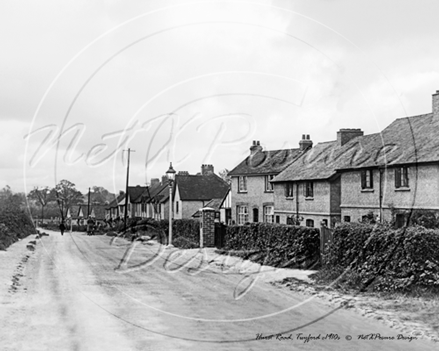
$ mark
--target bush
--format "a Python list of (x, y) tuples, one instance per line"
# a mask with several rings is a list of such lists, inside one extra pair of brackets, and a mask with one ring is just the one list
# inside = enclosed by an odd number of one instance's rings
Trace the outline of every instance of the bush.
[(226, 231), (225, 246), (224, 250), (233, 250), (244, 251), (240, 256), (250, 259), (255, 262), (276, 267), (304, 268), (309, 266), (319, 260), (320, 240), (320, 236), (319, 229), (315, 228), (265, 223), (253, 223), (249, 225), (239, 226), (228, 226)]
[(345, 223), (336, 228), (333, 235), (333, 242), (328, 246), (322, 261), (323, 265), (323, 271), (320, 275), (328, 281), (338, 278), (343, 272), (347, 270), (341, 280), (349, 287), (365, 289), (370, 288), (377, 291), (398, 291), (403, 292), (410, 291), (416, 287), (428, 290), (438, 291), (438, 259), (439, 241), (438, 230), (429, 229), (419, 226), (396, 229), (383, 225), (376, 225), (349, 223)]
[(12, 244), (20, 239), (24, 238), (31, 234), (36, 233), (34, 225), (29, 215), (25, 211), (21, 209), (19, 205), (8, 199), (4, 199), (0, 205), (0, 249), (4, 250)]

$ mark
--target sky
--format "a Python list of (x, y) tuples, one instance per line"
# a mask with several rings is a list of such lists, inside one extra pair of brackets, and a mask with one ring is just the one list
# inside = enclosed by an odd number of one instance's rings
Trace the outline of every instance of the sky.
[(314, 144), (335, 139), (340, 128), (360, 128), (367, 134), (379, 132), (397, 118), (431, 112), (431, 96), (439, 87), (439, 5), (437, 0), (412, 1), (406, 0), (315, 0), (191, 1), (183, 0), (115, 1), (56, 0), (24, 1), (2, 0), (0, 4), (0, 39), (2, 50), (0, 57), (0, 189), (9, 184), (14, 192), (30, 191), (35, 187), (52, 186), (67, 178), (82, 192), (93, 186), (102, 186), (115, 193), (125, 188), (128, 149), (135, 151), (130, 153), (129, 185), (145, 185), (165, 174), (171, 161), (176, 171), (199, 172), (202, 164), (212, 164), (216, 173), (224, 169), (231, 170), (248, 155), (253, 140), (258, 140), (265, 150), (296, 148), (303, 134), (309, 134)]

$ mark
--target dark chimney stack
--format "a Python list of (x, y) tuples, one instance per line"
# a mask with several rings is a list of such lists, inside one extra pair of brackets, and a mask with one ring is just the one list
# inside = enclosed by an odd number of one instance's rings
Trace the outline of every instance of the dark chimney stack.
[(161, 178), (162, 181), (162, 185), (168, 184), (169, 182), (167, 175), (163, 175)]
[(257, 152), (261, 152), (263, 149), (261, 145), (260, 146), (260, 141), (255, 141), (254, 139), (252, 146), (250, 148), (250, 155), (252, 156), (256, 154)]
[(209, 175), (214, 173), (214, 169), (213, 165), (209, 164), (202, 164), (201, 169), (201, 174), (202, 176)]
[(312, 147), (313, 146), (313, 142), (310, 139), (310, 135), (306, 134), (308, 135), (302, 135), (302, 138), (299, 143), (300, 149), (302, 151), (307, 150), (307, 149)]
[(360, 129), (339, 129), (341, 130), (337, 132), (337, 136), (338, 146), (342, 146), (354, 138), (359, 136), (363, 136), (364, 132)]

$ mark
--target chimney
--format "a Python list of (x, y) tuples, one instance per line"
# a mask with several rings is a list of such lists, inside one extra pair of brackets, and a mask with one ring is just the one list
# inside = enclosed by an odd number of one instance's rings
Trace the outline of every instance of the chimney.
[(342, 146), (354, 138), (359, 136), (363, 136), (364, 132), (360, 129), (339, 129), (341, 130), (337, 132), (337, 136), (338, 146)]
[(201, 169), (201, 173), (203, 176), (212, 174), (214, 173), (214, 169), (213, 165), (209, 164), (202, 164)]
[(150, 186), (153, 187), (155, 187), (159, 185), (160, 183), (160, 182), (159, 178), (152, 178), (150, 182)]
[(438, 117), (439, 115), (439, 90), (437, 90), (435, 94), (432, 95), (432, 109), (433, 115)]
[(169, 183), (167, 175), (162, 175), (161, 179), (162, 181), (162, 185), (168, 184)]
[(256, 154), (257, 152), (261, 152), (263, 149), (260, 145), (260, 141), (255, 141), (254, 139), (252, 146), (250, 148), (250, 155), (252, 156)]
[(299, 143), (301, 152), (302, 151), (307, 150), (307, 149), (312, 147), (313, 146), (313, 142), (310, 139), (310, 135), (306, 134), (308, 135), (302, 135), (302, 138)]

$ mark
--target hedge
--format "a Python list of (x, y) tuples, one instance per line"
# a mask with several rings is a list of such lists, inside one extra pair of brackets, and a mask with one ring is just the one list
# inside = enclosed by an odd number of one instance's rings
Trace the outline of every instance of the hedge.
[(224, 251), (238, 250), (242, 252), (240, 256), (250, 259), (255, 262), (276, 267), (301, 268), (305, 268), (315, 263), (319, 260), (320, 251), (320, 234), (319, 229), (315, 228), (277, 224), (261, 223), (252, 223), (252, 224), (241, 226), (228, 226), (226, 230), (225, 245)]
[(36, 233), (36, 231), (30, 216), (16, 204), (7, 200), (3, 200), (6, 201), (0, 205), (0, 250), (4, 250), (15, 242), (26, 237), (31, 234)]
[(438, 230), (430, 229), (418, 226), (396, 229), (383, 225), (376, 225), (348, 223), (339, 225), (335, 230), (333, 236), (333, 242), (329, 245), (323, 258), (323, 276), (334, 279), (343, 272), (347, 271), (341, 278), (348, 286), (359, 287), (363, 290), (370, 288), (377, 291), (410, 291), (415, 287), (431, 290), (438, 290), (438, 271), (439, 237)]
[[(187, 249), (199, 247), (200, 231), (200, 226), (199, 221), (190, 219), (177, 219), (173, 221), (173, 233), (172, 244), (176, 247)], [(168, 238), (169, 220), (164, 220), (144, 219), (139, 221), (129, 223), (130, 227), (127, 231), (127, 236), (140, 235), (144, 232), (148, 235), (156, 238), (161, 244), (168, 244)]]

